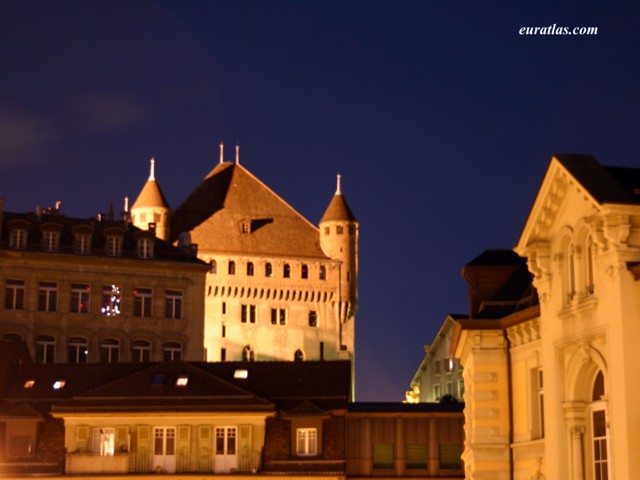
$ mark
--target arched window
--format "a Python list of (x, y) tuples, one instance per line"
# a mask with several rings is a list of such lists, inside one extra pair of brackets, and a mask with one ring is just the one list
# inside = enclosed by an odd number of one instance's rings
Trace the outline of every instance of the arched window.
[(254, 361), (255, 359), (255, 354), (250, 345), (246, 345), (243, 349), (242, 357), (244, 362)]
[(286, 263), (285, 263), (283, 267), (283, 277), (286, 278), (290, 278), (290, 265)]
[(273, 274), (272, 264), (270, 263), (266, 263), (265, 266), (265, 276), (267, 277), (271, 277)]
[(137, 340), (132, 343), (132, 362), (147, 362), (151, 361), (151, 342), (144, 340)]
[(213, 259), (209, 261), (210, 269), (210, 273), (215, 274), (217, 273), (217, 264), (216, 260)]
[(570, 244), (567, 251), (567, 262), (566, 269), (567, 282), (566, 280), (567, 288), (567, 295), (566, 299), (568, 305), (573, 301), (576, 291), (576, 282), (575, 259), (575, 248), (573, 244)]
[(12, 342), (18, 342), (23, 340), (23, 338), (21, 334), (10, 332), (12, 333), (7, 333), (3, 335), (3, 341)]
[(252, 262), (248, 262), (247, 265), (247, 275), (249, 276), (253, 276), (254, 274), (254, 265)]
[(228, 274), (231, 275), (235, 275), (236, 271), (236, 265), (234, 261), (229, 261), (228, 268)]
[(319, 274), (319, 279), (322, 280), (326, 280), (326, 267), (325, 265), (321, 265), (320, 267)]
[(112, 338), (106, 338), (101, 341), (100, 346), (100, 356), (101, 362), (106, 363), (115, 363), (119, 362), (120, 344), (119, 340)]
[(304, 356), (303, 352), (299, 349), (295, 351), (294, 357), (294, 361), (299, 362), (304, 361)]
[(587, 280), (586, 291), (587, 295), (593, 294), (595, 290), (594, 287), (594, 264), (596, 249), (595, 245), (591, 236), (588, 235), (586, 245), (586, 282)]
[(163, 357), (164, 361), (179, 360), (182, 358), (182, 344), (175, 342), (168, 342), (163, 345)]
[(74, 337), (69, 340), (68, 345), (68, 363), (87, 363), (88, 357), (88, 342), (86, 338), (82, 337)]
[(591, 450), (593, 471), (593, 478), (598, 479), (605, 479), (610, 478), (608, 462), (609, 456), (608, 445), (609, 435), (606, 405), (604, 400), (605, 390), (604, 377), (602, 371), (599, 371), (594, 380), (592, 392), (592, 400), (594, 402), (590, 404), (591, 416), (591, 436), (592, 446)]

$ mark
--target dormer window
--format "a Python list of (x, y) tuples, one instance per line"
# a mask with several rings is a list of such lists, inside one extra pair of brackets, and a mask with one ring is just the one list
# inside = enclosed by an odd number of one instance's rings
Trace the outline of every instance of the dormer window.
[(24, 390), (25, 389), (32, 389), (35, 385), (35, 380), (33, 379), (29, 379), (28, 381), (27, 379), (23, 385)]
[(116, 235), (108, 235), (106, 238), (106, 251), (107, 255), (112, 256), (122, 256), (122, 240), (123, 242), (122, 236)]
[(92, 238), (90, 233), (77, 233), (74, 238), (74, 249), (75, 253), (79, 254), (83, 254), (83, 255), (91, 253), (91, 243)]
[(59, 379), (53, 383), (53, 387), (56, 391), (57, 390), (64, 388), (66, 384), (66, 380), (62, 379)]
[(153, 250), (154, 244), (153, 239), (148, 237), (142, 237), (137, 240), (137, 254), (139, 258), (147, 259), (153, 258), (154, 252), (154, 248)]
[(59, 243), (60, 233), (56, 231), (48, 230), (43, 231), (43, 250), (49, 252), (55, 252), (59, 250)]
[(15, 228), (11, 230), (10, 235), (9, 244), (10, 248), (15, 249), (25, 249), (27, 242), (27, 230)]

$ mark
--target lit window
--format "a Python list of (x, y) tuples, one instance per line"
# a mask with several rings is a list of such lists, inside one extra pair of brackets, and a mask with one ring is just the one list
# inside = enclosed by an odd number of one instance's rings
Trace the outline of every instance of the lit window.
[(28, 389), (30, 389), (34, 387), (35, 385), (35, 380), (33, 379), (29, 379), (28, 381), (27, 379), (23, 385), (23, 388)]
[(80, 233), (75, 235), (74, 240), (74, 249), (75, 253), (80, 254), (87, 254), (91, 253), (91, 249), (92, 237), (90, 234), (84, 233)]
[(89, 313), (90, 290), (90, 286), (86, 284), (71, 284), (71, 298), (70, 309), (71, 313), (80, 313), (84, 314)]
[(451, 358), (450, 358), (445, 361), (446, 374), (447, 373), (452, 373), (455, 369), (455, 360)]
[(236, 271), (236, 265), (234, 261), (229, 261), (228, 268), (228, 274), (231, 275), (235, 275)]
[(147, 318), (152, 316), (152, 290), (147, 288), (138, 288), (134, 290), (134, 316), (139, 317), (147, 317)]
[(107, 255), (112, 256), (122, 256), (122, 243), (123, 241), (122, 236), (116, 235), (108, 235), (106, 238), (106, 249)]
[(283, 277), (286, 278), (290, 278), (290, 265), (286, 263), (285, 263), (283, 267)]
[(43, 232), (43, 250), (49, 252), (54, 252), (58, 251), (59, 247), (59, 240), (60, 234), (56, 231), (47, 230)]
[(171, 290), (166, 290), (165, 295), (165, 318), (170, 319), (182, 319), (182, 312), (183, 294), (181, 291)]
[(88, 342), (86, 338), (80, 337), (74, 337), (69, 340), (68, 345), (68, 363), (87, 363), (88, 357)]
[(51, 336), (45, 335), (40, 336), (36, 337), (36, 363), (53, 363), (55, 356), (55, 338)]
[(116, 339), (112, 338), (108, 338), (103, 340), (100, 344), (100, 356), (101, 362), (106, 363), (115, 363), (119, 362), (120, 342)]
[(92, 445), (92, 453), (105, 456), (108, 455), (114, 455), (115, 451), (115, 428), (102, 428), (93, 428)]
[(302, 456), (314, 456), (318, 454), (317, 445), (317, 428), (298, 428), (296, 431), (296, 454)]
[(154, 247), (154, 242), (152, 238), (145, 237), (137, 239), (137, 254), (139, 258), (148, 259), (153, 258), (154, 252), (153, 245)]
[(132, 362), (149, 362), (151, 359), (151, 342), (144, 340), (137, 340), (132, 343)]
[(5, 308), (9, 310), (24, 310), (25, 294), (25, 281), (21, 280), (7, 280), (5, 290)]
[(307, 279), (308, 277), (308, 267), (306, 264), (302, 264), (301, 269), (301, 278), (303, 279)]
[(170, 342), (163, 345), (163, 357), (164, 361), (180, 360), (182, 356), (182, 344), (175, 342)]
[(248, 262), (247, 265), (247, 275), (249, 276), (253, 276), (254, 274), (254, 265), (252, 262)]
[(66, 384), (66, 380), (62, 379), (58, 380), (53, 383), (53, 388), (57, 390), (64, 388)]
[(57, 305), (57, 282), (40, 282), (39, 285), (38, 308), (39, 311), (48, 312), (55, 312)]
[(244, 379), (248, 378), (248, 370), (244, 369), (238, 369), (234, 371), (234, 378), (239, 379)]
[(18, 229), (16, 228), (11, 230), (10, 235), (9, 244), (10, 248), (15, 249), (25, 249), (27, 242), (27, 231), (23, 229)]
[(122, 301), (121, 288), (116, 285), (111, 285), (109, 286), (104, 286), (103, 291), (101, 313), (107, 316), (117, 316), (121, 314), (121, 299)]
[(176, 386), (181, 387), (187, 386), (188, 385), (189, 377), (188, 375), (179, 375), (176, 380)]

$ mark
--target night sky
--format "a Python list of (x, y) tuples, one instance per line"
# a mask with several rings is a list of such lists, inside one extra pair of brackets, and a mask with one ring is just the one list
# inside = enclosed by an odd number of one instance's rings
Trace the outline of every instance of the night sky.
[[(357, 400), (400, 400), (445, 314), (467, 312), (466, 284), (460, 276), (462, 266), (487, 248), (510, 248), (516, 243), (552, 153), (591, 153), (605, 165), (640, 166), (640, 30), (640, 2), (395, 0), (383, 1), (184, 1), (0, 0), (0, 191), (6, 210), (24, 212), (62, 200), (62, 212), (70, 216), (93, 216), (110, 208), (121, 211), (125, 195), (133, 202), (149, 174), (149, 158), (156, 157), (156, 176), (170, 204), (176, 208), (218, 162), (218, 144), (224, 140), (229, 161), (238, 142), (242, 164), (316, 225), (335, 191), (335, 174), (342, 173), (342, 190), (360, 224), (360, 305), (357, 315)], [(521, 27), (598, 27), (598, 35), (519, 35)]]

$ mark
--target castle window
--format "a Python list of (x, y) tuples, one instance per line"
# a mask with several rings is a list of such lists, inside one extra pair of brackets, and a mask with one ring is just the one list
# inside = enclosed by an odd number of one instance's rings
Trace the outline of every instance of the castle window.
[(310, 327), (317, 327), (317, 312), (315, 311), (310, 311), (309, 314), (308, 322)]
[(69, 340), (68, 345), (68, 363), (87, 363), (88, 357), (88, 342), (86, 338), (82, 337), (74, 337)]
[(286, 323), (286, 309), (282, 308), (272, 308), (271, 311), (271, 323), (274, 325), (280, 324), (281, 325), (285, 325)]
[(71, 285), (71, 298), (70, 309), (71, 313), (78, 313), (85, 314), (89, 313), (90, 290), (90, 286), (86, 284), (75, 284), (75, 283)]
[(57, 307), (57, 291), (58, 287), (56, 282), (39, 282), (38, 306), (38, 310), (45, 312), (55, 312)]
[(245, 222), (243, 223), (242, 224), (242, 234), (249, 234), (250, 232), (250, 223), (246, 222)]
[(353, 236), (355, 233), (355, 227), (353, 225), (349, 225), (348, 230), (349, 235)]
[(152, 302), (153, 298), (152, 293), (152, 289), (146, 288), (138, 288), (134, 290), (134, 316), (139, 317), (147, 317), (147, 318), (152, 316)]
[(229, 261), (228, 268), (228, 274), (231, 275), (235, 275), (236, 273), (236, 265), (234, 261)]
[(91, 246), (92, 236), (87, 233), (79, 233), (74, 236), (74, 249), (75, 253), (80, 254), (87, 254), (91, 253)]
[(53, 363), (55, 356), (55, 338), (51, 336), (47, 335), (36, 336), (36, 343), (35, 341), (36, 351), (36, 363)]
[(9, 310), (24, 310), (25, 294), (26, 290), (25, 288), (25, 280), (12, 280), (10, 279), (6, 281), (5, 292), (5, 308)]
[(338, 235), (342, 235), (344, 232), (344, 227), (342, 226), (337, 226), (336, 228), (336, 232)]
[(249, 276), (253, 276), (254, 274), (254, 265), (252, 262), (248, 262), (247, 265), (247, 275)]
[(294, 361), (299, 362), (304, 361), (304, 356), (303, 352), (299, 349), (294, 353)]
[(286, 278), (290, 278), (290, 265), (286, 263), (285, 263), (283, 267), (283, 277)]
[(300, 456), (314, 456), (318, 454), (317, 445), (318, 441), (317, 436), (317, 428), (298, 428), (296, 431), (296, 454)]
[(325, 235), (330, 235), (330, 227), (326, 226), (328, 227), (324, 227), (324, 231)]
[(15, 249), (25, 249), (27, 242), (27, 231), (23, 229), (13, 228), (10, 233), (9, 244), (10, 248)]
[(179, 360), (182, 358), (182, 344), (175, 342), (168, 342), (163, 345), (163, 357), (164, 361)]
[(227, 352), (226, 348), (221, 348), (220, 355), (220, 361), (224, 362), (225, 361), (227, 360)]
[(217, 273), (217, 264), (216, 260), (213, 260), (213, 259), (209, 261), (210, 269), (210, 273), (215, 274)]
[(59, 243), (60, 233), (56, 231), (48, 230), (43, 231), (43, 250), (49, 252), (57, 252), (59, 249)]
[(303, 279), (307, 279), (308, 277), (308, 267), (306, 264), (302, 264), (301, 269), (301, 278)]
[(153, 250), (154, 243), (153, 239), (148, 237), (142, 237), (137, 240), (137, 254), (139, 258), (146, 259), (153, 258), (154, 254), (154, 248)]
[(174, 290), (165, 290), (165, 318), (170, 319), (181, 319), (182, 317), (183, 291)]
[(221, 337), (224, 338), (226, 337), (226, 323), (223, 322), (221, 328)]
[(247, 305), (243, 304), (241, 307), (241, 323), (256, 323), (256, 305)]
[(132, 343), (132, 362), (149, 362), (151, 359), (151, 342), (144, 340), (137, 340)]
[(319, 275), (319, 279), (322, 280), (326, 280), (326, 266), (322, 265), (320, 266)]
[(265, 266), (265, 276), (267, 277), (271, 277), (273, 274), (272, 264), (270, 263), (266, 263)]
[(120, 344), (119, 340), (112, 338), (106, 338), (101, 341), (100, 346), (100, 358), (101, 362), (106, 363), (115, 363), (119, 362), (120, 352)]
[(244, 362), (255, 361), (255, 354), (250, 345), (246, 345), (243, 349), (242, 357)]
[(106, 251), (107, 255), (112, 256), (122, 256), (122, 246), (123, 240), (122, 236), (116, 235), (108, 235), (106, 238)]

